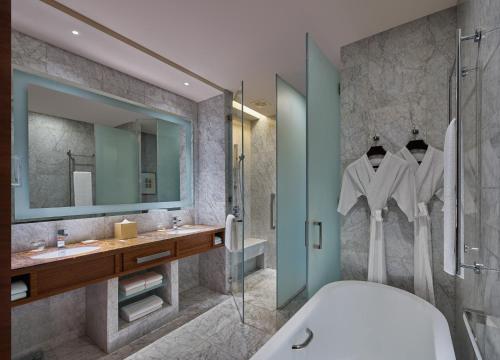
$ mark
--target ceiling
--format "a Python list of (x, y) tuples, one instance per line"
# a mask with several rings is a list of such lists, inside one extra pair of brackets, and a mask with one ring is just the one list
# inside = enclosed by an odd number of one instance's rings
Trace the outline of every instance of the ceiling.
[[(275, 78), (276, 72), (302, 92), (305, 87), (305, 33), (309, 32), (333, 63), (340, 66), (340, 47), (363, 38), (454, 5), (457, 0), (210, 0), (85, 0), (60, 0), (60, 2), (227, 89), (237, 91), (240, 81), (244, 81), (245, 104), (266, 115), (274, 114)], [(197, 101), (213, 96), (219, 92), (205, 84), (191, 80), (193, 86), (184, 87), (186, 76), (133, 49), (63, 14), (36, 0), (13, 1), (13, 27), (49, 42), (176, 92)], [(81, 32), (77, 39), (70, 34), (74, 27)], [(268, 105), (260, 108), (254, 104), (263, 99)]]

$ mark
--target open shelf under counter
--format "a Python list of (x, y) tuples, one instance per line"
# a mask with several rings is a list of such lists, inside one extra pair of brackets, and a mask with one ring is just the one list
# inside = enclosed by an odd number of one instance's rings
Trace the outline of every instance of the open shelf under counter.
[(118, 294), (118, 302), (121, 304), (127, 301), (138, 297), (145, 294), (150, 293), (155, 290), (163, 287), (167, 285), (168, 281), (169, 280), (164, 278), (161, 283), (144, 289), (139, 291), (132, 294), (126, 295), (121, 291), (119, 289)]

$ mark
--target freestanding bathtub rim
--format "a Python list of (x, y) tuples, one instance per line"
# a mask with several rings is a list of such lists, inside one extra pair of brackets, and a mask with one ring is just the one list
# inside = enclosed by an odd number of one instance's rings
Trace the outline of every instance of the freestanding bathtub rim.
[(270, 359), (269, 354), (273, 352), (277, 347), (284, 346), (288, 341), (291, 335), (301, 323), (303, 323), (314, 310), (317, 305), (329, 292), (333, 292), (335, 288), (342, 287), (360, 286), (378, 288), (384, 288), (388, 291), (395, 293), (401, 296), (407, 297), (424, 308), (431, 314), (435, 348), (435, 358), (439, 360), (456, 360), (455, 356), (449, 328), (447, 321), (443, 314), (434, 306), (428, 302), (404, 290), (390, 286), (382, 284), (364, 281), (348, 280), (344, 280), (326, 284), (276, 333), (250, 360), (263, 360)]

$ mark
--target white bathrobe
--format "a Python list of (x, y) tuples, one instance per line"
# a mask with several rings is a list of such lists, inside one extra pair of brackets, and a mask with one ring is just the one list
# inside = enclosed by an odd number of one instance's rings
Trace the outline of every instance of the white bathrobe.
[(376, 171), (365, 154), (349, 165), (344, 172), (338, 210), (341, 214), (346, 215), (355, 204), (360, 196), (366, 196), (371, 211), (370, 222), (370, 236), (368, 268), (368, 280), (373, 282), (386, 283), (387, 279), (383, 225), (383, 212), (386, 208), (389, 199), (393, 198), (406, 215), (409, 221), (413, 221), (415, 209), (415, 193), (414, 178), (407, 162), (391, 153), (387, 152)]
[(415, 180), (416, 202), (416, 213), (414, 225), (414, 291), (416, 295), (434, 304), (435, 300), (433, 284), (431, 257), (431, 226), (428, 208), (428, 203), (434, 195), (443, 200), (443, 187), (444, 159), (443, 152), (428, 145), (428, 148), (420, 164), (417, 161), (414, 155), (405, 147), (396, 154), (408, 162)]

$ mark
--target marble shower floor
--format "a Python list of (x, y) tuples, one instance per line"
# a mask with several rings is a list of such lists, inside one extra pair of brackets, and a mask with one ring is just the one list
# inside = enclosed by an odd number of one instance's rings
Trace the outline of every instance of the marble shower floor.
[(241, 323), (237, 305), (241, 306), (241, 298), (219, 294), (202, 287), (192, 289), (180, 294), (180, 311), (177, 317), (159, 329), (148, 334), (111, 354), (105, 354), (87, 338), (80, 338), (45, 353), (45, 359), (52, 360), (64, 359), (73, 360), (147, 360), (188, 360), (203, 359), (207, 360), (248, 359), (305, 303), (305, 298), (299, 296), (283, 309), (276, 310), (276, 271), (272, 269), (264, 269), (245, 276), (245, 324)]

